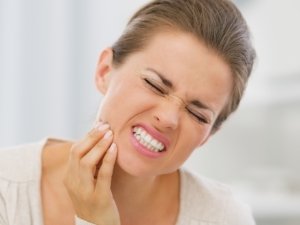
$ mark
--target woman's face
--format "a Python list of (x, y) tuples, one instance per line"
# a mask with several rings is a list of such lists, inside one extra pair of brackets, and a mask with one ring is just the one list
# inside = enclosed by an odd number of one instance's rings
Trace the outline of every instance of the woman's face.
[(112, 53), (110, 49), (105, 50), (100, 59), (96, 74), (96, 83), (98, 88), (104, 95), (100, 113), (98, 118), (109, 123), (114, 133), (114, 141), (118, 147), (118, 165), (129, 174), (136, 176), (153, 176), (172, 172), (179, 168), (196, 147), (201, 146), (210, 136), (213, 124), (222, 109), (228, 100), (232, 86), (232, 79), (229, 67), (213, 50), (209, 49), (192, 35), (181, 32), (166, 32), (156, 34), (144, 49), (129, 56), (121, 66), (114, 68), (111, 61)]

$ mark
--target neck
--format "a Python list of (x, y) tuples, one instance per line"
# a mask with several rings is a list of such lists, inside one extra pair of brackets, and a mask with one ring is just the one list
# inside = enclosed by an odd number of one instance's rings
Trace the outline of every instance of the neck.
[(141, 178), (132, 176), (124, 171), (119, 166), (115, 166), (111, 189), (119, 210), (121, 218), (121, 221), (132, 221), (125, 224), (129, 224), (133, 221), (137, 222), (137, 220), (145, 221), (145, 218), (152, 217), (160, 218), (160, 214), (166, 215), (166, 213), (174, 213), (174, 211), (178, 211), (179, 199), (179, 178), (178, 171), (170, 174), (153, 177)]
[(123, 171), (117, 164), (114, 169), (114, 172), (112, 180), (112, 184), (111, 188), (114, 195), (118, 200), (128, 202), (127, 200), (130, 199), (130, 202), (135, 201), (132, 203), (138, 203), (143, 201), (148, 198), (150, 198), (160, 190), (163, 186), (164, 181), (164, 177), (162, 176), (142, 178), (133, 176)]

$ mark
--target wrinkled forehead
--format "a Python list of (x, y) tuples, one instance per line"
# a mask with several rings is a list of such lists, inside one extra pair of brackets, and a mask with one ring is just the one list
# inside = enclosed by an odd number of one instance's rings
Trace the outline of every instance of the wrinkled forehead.
[(225, 60), (213, 50), (207, 46), (193, 35), (181, 32), (167, 32), (156, 34), (149, 43), (140, 56), (143, 61), (147, 66), (153, 68), (173, 81), (174, 86), (185, 91), (188, 94), (194, 95), (201, 94), (215, 96), (225, 95), (231, 91), (233, 79), (229, 64), (225, 62)]
[(156, 33), (144, 48), (132, 54), (126, 59), (125, 64), (135, 71), (142, 72), (146, 70), (156, 71), (156, 74), (160, 74), (172, 83), (176, 94), (186, 100), (193, 99), (200, 99), (207, 104), (212, 106), (216, 112), (220, 111), (229, 97), (232, 87), (232, 76), (230, 67), (215, 51), (208, 47), (196, 37), (191, 34), (183, 32), (168, 32)]

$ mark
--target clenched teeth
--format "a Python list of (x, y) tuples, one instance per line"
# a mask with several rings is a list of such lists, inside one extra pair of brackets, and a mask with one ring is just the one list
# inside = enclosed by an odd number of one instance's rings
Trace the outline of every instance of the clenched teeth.
[(161, 152), (163, 151), (165, 147), (164, 144), (154, 138), (142, 128), (140, 127), (134, 127), (134, 130), (133, 128), (135, 138), (144, 146), (148, 148), (150, 151), (157, 152)]

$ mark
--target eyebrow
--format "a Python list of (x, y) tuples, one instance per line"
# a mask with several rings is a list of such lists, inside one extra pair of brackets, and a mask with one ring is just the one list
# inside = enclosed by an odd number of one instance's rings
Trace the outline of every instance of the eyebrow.
[(150, 68), (147, 68), (146, 70), (154, 73), (160, 78), (164, 85), (171, 89), (174, 89), (174, 86), (172, 82), (166, 78), (165, 77), (164, 75), (163, 75), (159, 72), (154, 69)]
[[(169, 80), (162, 74), (156, 70), (151, 68), (146, 68), (146, 70), (156, 74), (161, 80), (165, 86), (166, 86), (171, 89), (174, 89), (174, 87), (173, 83)], [(208, 110), (212, 112), (214, 116), (215, 114), (215, 113), (212, 109), (202, 102), (198, 100), (192, 100), (190, 103), (195, 106), (199, 108)]]
[(215, 112), (209, 107), (202, 102), (201, 102), (197, 100), (193, 100), (192, 99), (191, 104), (199, 108), (208, 110), (212, 112), (213, 114), (214, 116), (215, 114)]

